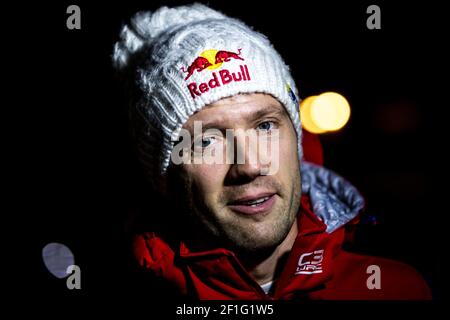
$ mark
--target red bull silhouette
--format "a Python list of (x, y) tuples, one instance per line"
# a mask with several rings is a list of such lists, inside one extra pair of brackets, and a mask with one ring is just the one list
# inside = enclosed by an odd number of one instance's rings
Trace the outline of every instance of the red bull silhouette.
[(240, 58), (241, 50), (242, 49), (238, 49), (238, 53), (231, 52), (227, 51), (218, 51), (216, 54), (215, 58), (215, 62), (216, 64), (218, 63), (229, 62), (231, 57), (232, 58), (241, 60), (245, 60), (241, 57)]
[(200, 72), (208, 67), (212, 65), (206, 58), (202, 57), (197, 57), (193, 62), (187, 69), (186, 71), (184, 67), (181, 68), (182, 72), (187, 73), (189, 73), (188, 74), (185, 79), (186, 81), (194, 72), (195, 71)]

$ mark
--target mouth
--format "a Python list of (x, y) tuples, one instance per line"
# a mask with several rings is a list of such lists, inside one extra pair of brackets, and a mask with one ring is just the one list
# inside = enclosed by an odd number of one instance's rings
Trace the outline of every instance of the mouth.
[(241, 214), (250, 215), (261, 214), (270, 212), (276, 201), (276, 193), (266, 193), (262, 194), (251, 196), (242, 197), (236, 200), (230, 202), (227, 206), (233, 211)]

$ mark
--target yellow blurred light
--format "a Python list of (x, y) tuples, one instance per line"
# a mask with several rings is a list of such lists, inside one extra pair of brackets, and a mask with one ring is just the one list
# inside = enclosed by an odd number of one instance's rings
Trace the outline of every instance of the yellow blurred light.
[(312, 102), (318, 97), (316, 96), (310, 96), (302, 101), (300, 105), (300, 115), (303, 128), (312, 133), (319, 134), (326, 132), (327, 131), (322, 129), (316, 125), (312, 118), (311, 112), (311, 108)]
[(341, 129), (348, 122), (350, 115), (350, 106), (346, 99), (340, 94), (332, 92), (326, 92), (314, 98), (308, 107), (312, 121), (320, 130), (327, 131), (335, 131)]

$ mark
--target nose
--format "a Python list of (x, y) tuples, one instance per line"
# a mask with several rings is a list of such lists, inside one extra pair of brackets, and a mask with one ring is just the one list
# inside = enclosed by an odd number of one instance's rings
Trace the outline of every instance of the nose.
[(229, 170), (227, 179), (229, 183), (237, 184), (250, 182), (261, 175), (262, 166), (258, 154), (258, 143), (257, 138), (245, 135), (236, 135), (234, 138), (234, 146), (227, 152), (234, 152), (231, 156), (233, 160)]

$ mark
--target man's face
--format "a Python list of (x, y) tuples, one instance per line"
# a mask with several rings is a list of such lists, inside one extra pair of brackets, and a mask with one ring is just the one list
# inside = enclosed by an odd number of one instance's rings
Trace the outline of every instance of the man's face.
[[(285, 108), (272, 96), (264, 94), (246, 94), (223, 99), (204, 108), (189, 118), (183, 128), (189, 131), (192, 141), (198, 143), (194, 148), (206, 153), (211, 150), (229, 149), (223, 153), (234, 152), (234, 163), (194, 163), (182, 164), (180, 170), (189, 213), (212, 235), (220, 239), (235, 249), (246, 252), (254, 252), (273, 249), (283, 241), (291, 228), (299, 208), (300, 196), (300, 175), (296, 134)], [(263, 136), (273, 142), (277, 139), (278, 149), (270, 154), (263, 155), (259, 149), (245, 144), (243, 136), (238, 134), (230, 140), (225, 138), (225, 132), (228, 128), (236, 132), (252, 129), (259, 136)], [(273, 169), (270, 175), (264, 175), (263, 166), (269, 162)], [(203, 131), (194, 130), (194, 121), (202, 123)], [(206, 130), (211, 128), (218, 129), (217, 134), (205, 134)], [(236, 156), (239, 151), (244, 161), (237, 161)], [(175, 194), (174, 199), (179, 198), (180, 194)], [(230, 145), (233, 139), (234, 146)]]

